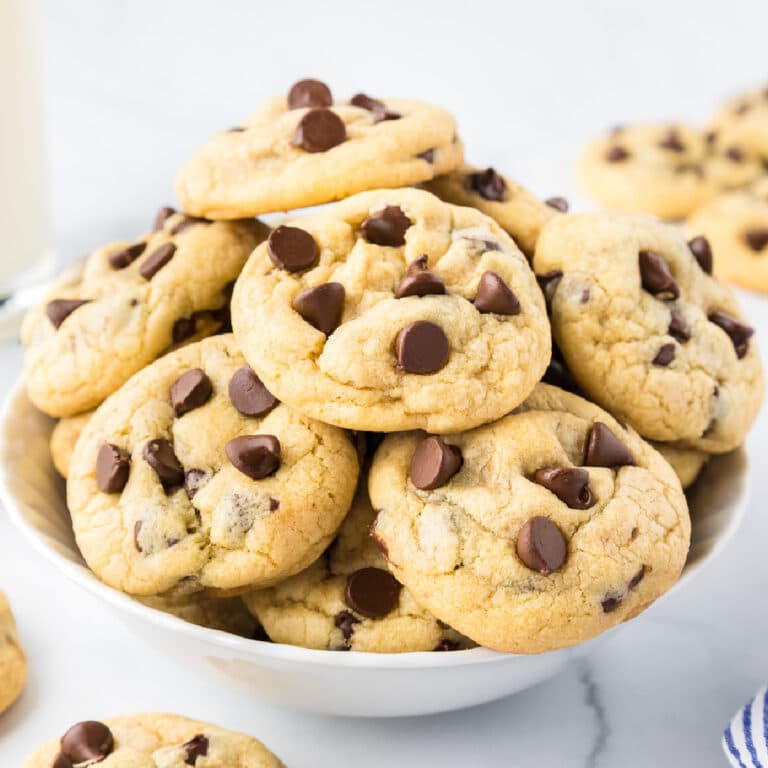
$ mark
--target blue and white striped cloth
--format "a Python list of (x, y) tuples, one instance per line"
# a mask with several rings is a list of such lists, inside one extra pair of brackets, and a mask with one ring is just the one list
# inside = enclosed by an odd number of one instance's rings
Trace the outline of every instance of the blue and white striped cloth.
[(735, 715), (730, 724), (724, 731), (722, 743), (726, 755), (734, 768), (768, 768), (768, 688), (764, 687)]

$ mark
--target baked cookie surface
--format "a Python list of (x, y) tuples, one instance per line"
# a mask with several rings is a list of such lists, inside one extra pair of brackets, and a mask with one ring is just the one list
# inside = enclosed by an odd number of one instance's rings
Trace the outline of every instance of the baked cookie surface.
[(140, 595), (207, 590), (220, 595), (271, 585), (307, 567), (329, 545), (351, 504), (359, 469), (355, 448), (346, 432), (312, 420), (279, 403), (246, 364), (231, 335), (222, 335), (179, 349), (142, 370), (96, 411), (78, 442), (70, 465), (67, 498), (78, 546), (92, 570), (102, 581), (123, 591)]
[(96, 764), (105, 768), (185, 768), (190, 765), (202, 768), (284, 768), (284, 764), (256, 738), (177, 715), (161, 713), (146, 713), (113, 718), (106, 721), (86, 721), (74, 724), (59, 738), (53, 739), (26, 758), (23, 768), (72, 768), (76, 766)]
[(76, 416), (66, 417), (58, 421), (51, 434), (50, 443), (50, 449), (53, 462), (58, 473), (64, 478), (68, 477), (69, 464), (77, 441), (93, 412), (89, 411)]
[(369, 485), (373, 506), (380, 510), (373, 531), (387, 556), (391, 570), (423, 606), (474, 641), (495, 650), (519, 653), (539, 653), (582, 642), (641, 612), (676, 581), (685, 561), (691, 531), (686, 502), (675, 472), (633, 431), (623, 429), (610, 415), (585, 400), (548, 385), (539, 385), (520, 409), (494, 423), (467, 432), (438, 436), (415, 432), (387, 436), (375, 455)]
[(755, 153), (764, 161), (768, 161), (768, 87), (751, 90), (731, 99), (725, 103), (712, 120), (712, 131), (722, 143), (728, 143), (738, 146), (742, 146)]
[(217, 219), (237, 218), (331, 202), (365, 190), (404, 186), (425, 181), (456, 168), (463, 159), (463, 147), (456, 137), (456, 122), (446, 110), (421, 102), (402, 99), (377, 100), (359, 93), (350, 100), (334, 100), (328, 87), (317, 81), (301, 81), (293, 86), (287, 98), (283, 96), (267, 101), (241, 126), (213, 137), (194, 154), (177, 175), (176, 192), (185, 212)]
[(710, 458), (710, 454), (693, 449), (681, 447), (666, 443), (651, 442), (651, 444), (664, 458), (671, 466), (681, 483), (683, 489), (689, 488), (696, 480)]
[(700, 238), (687, 243), (678, 229), (643, 216), (605, 213), (588, 213), (558, 217), (543, 229), (534, 258), (534, 268), (549, 297), (553, 335), (568, 367), (584, 393), (619, 418), (626, 420), (645, 437), (658, 441), (683, 441), (687, 446), (711, 453), (726, 452), (740, 445), (757, 414), (763, 395), (763, 372), (755, 340), (730, 289), (712, 277), (712, 251), (707, 241)]
[(420, 189), (363, 192), (318, 214), (279, 228), (254, 252), (236, 285), (232, 302), (234, 331), (247, 359), (277, 397), (310, 416), (354, 430), (387, 431), (421, 427), (436, 430), (464, 429), (499, 417), (521, 403), (544, 372), (550, 355), (550, 334), (543, 299), (525, 257), (497, 224), (476, 210), (449, 205)]
[(746, 147), (730, 143), (726, 144), (704, 132), (685, 125), (670, 124), (666, 125), (640, 125), (615, 129), (611, 134), (589, 144), (582, 157), (581, 168), (583, 181), (590, 195), (606, 207), (623, 211), (645, 213), (668, 219), (682, 219), (703, 202), (724, 190), (744, 185), (756, 179), (763, 171), (758, 157)]
[(152, 231), (133, 243), (119, 242), (103, 247), (65, 272), (42, 303), (28, 312), (21, 332), (26, 349), (24, 368), (29, 397), (39, 409), (55, 417), (73, 416), (96, 407), (133, 374), (171, 348), (204, 329), (210, 334), (224, 322), (231, 286), (253, 248), (267, 236), (269, 229), (258, 221), (216, 222), (199, 221), (163, 208)]
[(7, 600), (2, 592), (0, 592), (0, 713), (6, 710), (17, 699), (24, 687), (27, 676), (27, 663), (25, 655), (20, 643), (14, 618)]

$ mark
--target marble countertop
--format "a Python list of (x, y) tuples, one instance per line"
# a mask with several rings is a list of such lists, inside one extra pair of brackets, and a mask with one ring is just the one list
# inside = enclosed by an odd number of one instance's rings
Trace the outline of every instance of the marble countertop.
[[(546, 196), (565, 193), (579, 200), (573, 171), (580, 144), (610, 124), (641, 119), (704, 119), (722, 95), (765, 78), (764, 31), (768, 25), (765, 2), (731, 1), (726, 18), (720, 5), (652, 1), (635, 6), (596, 0), (577, 4), (547, 4), (473, 3), (471, 16), (457, 4), (389, 2), (385, 7), (330, 0), (322, 4), (135, 0), (131, 3), (45, 0), (42, 27), (56, 242), (61, 259), (72, 259), (106, 240), (132, 236), (148, 225), (156, 207), (172, 199), (173, 171), (203, 137), (238, 120), (260, 99), (309, 74), (324, 78), (341, 93), (421, 95), (454, 109), (472, 162), (492, 163)], [(79, 719), (146, 710), (177, 711), (258, 735), (293, 768), (350, 763), (367, 766), (649, 766), (723, 766), (719, 736), (733, 712), (768, 678), (767, 556), (768, 420), (765, 409), (749, 440), (753, 494), (746, 519), (727, 549), (683, 589), (613, 635), (588, 658), (540, 686), (512, 698), (478, 708), (431, 717), (367, 721), (324, 717), (274, 708), (239, 691), (227, 690), (206, 667), (164, 654), (129, 635), (120, 620), (60, 576), (30, 548), (0, 513), (0, 583), (14, 604), (31, 663), (31, 679), (21, 701), (0, 720), (0, 764), (15, 767), (34, 746)], [(6, 392), (20, 369), (21, 349), (10, 343), (0, 348), (0, 395)], [(768, 334), (768, 298), (741, 294), (759, 338)]]

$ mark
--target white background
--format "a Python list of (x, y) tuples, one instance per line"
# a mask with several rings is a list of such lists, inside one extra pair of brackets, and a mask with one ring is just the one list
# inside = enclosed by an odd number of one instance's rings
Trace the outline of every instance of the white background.
[[(471, 162), (495, 165), (543, 195), (577, 195), (573, 167), (582, 142), (614, 123), (666, 119), (705, 120), (722, 96), (767, 79), (768, 6), (766, 2), (499, 2), (325, 2), (49, 0), (43, 3), (42, 35), (57, 249), (70, 260), (110, 239), (131, 238), (148, 226), (158, 205), (171, 201), (174, 171), (206, 136), (238, 122), (264, 97), (284, 91), (295, 79), (310, 75), (326, 80), (341, 97), (362, 90), (376, 96), (408, 96), (435, 101), (455, 111)], [(0, 516), (0, 582), (13, 601), (31, 661), (31, 681), (20, 703), (0, 719), (0, 766), (13, 768), (31, 748), (79, 719), (145, 710), (177, 711), (258, 735), (293, 768), (347, 764), (367, 766), (724, 766), (717, 742), (728, 717), (768, 676), (766, 460), (765, 415), (750, 438), (755, 490), (747, 521), (727, 551), (683, 591), (653, 609), (599, 649), (598, 655), (531, 691), (496, 704), (444, 716), (384, 721), (332, 719), (278, 710), (219, 685), (219, 679), (186, 658), (170, 658), (137, 641), (93, 599), (61, 580)], [(4, 393), (20, 365), (19, 347), (0, 348), (0, 384)], [(744, 300), (763, 337), (768, 331), (767, 301), (751, 295)]]

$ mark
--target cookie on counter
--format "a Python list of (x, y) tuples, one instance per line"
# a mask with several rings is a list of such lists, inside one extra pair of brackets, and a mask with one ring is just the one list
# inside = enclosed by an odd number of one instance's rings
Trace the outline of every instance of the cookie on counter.
[(68, 768), (96, 764), (104, 768), (184, 768), (191, 765), (200, 768), (284, 768), (284, 764), (259, 741), (250, 736), (177, 715), (160, 713), (148, 713), (117, 717), (106, 721), (85, 721), (74, 724), (59, 737), (51, 740), (26, 758), (23, 768)]
[(153, 231), (131, 243), (115, 242), (96, 251), (84, 261), (71, 267), (55, 284), (43, 302), (28, 313), (22, 329), (22, 340), (26, 348), (24, 365), (25, 379), (30, 400), (41, 410), (54, 417), (68, 417), (93, 409), (133, 374), (179, 343), (201, 332), (212, 333), (226, 321), (231, 286), (253, 248), (267, 236), (269, 229), (258, 221), (214, 222), (188, 217), (166, 208), (159, 212)]
[(492, 218), (512, 237), (523, 252), (530, 258), (533, 254), (540, 230), (548, 220), (559, 212), (568, 212), (568, 203), (563, 197), (554, 197), (542, 202), (521, 185), (491, 168), (481, 169), (467, 164), (458, 169), (424, 184), (424, 188), (446, 202), (476, 208)]
[(396, 187), (424, 182), (459, 166), (463, 159), (463, 147), (457, 138), (454, 118), (441, 108), (417, 101), (401, 99), (377, 99), (361, 93), (348, 99), (334, 99), (328, 86), (317, 80), (302, 80), (293, 85), (287, 94), (267, 101), (243, 125), (218, 134), (201, 147), (183, 167), (176, 180), (176, 193), (185, 212), (217, 219), (237, 218), (331, 202), (365, 190)]
[(727, 101), (716, 114), (711, 125), (712, 132), (720, 142), (742, 147), (756, 154), (764, 162), (768, 162), (768, 86), (746, 92)]
[(691, 237), (704, 236), (711, 246), (715, 274), (723, 279), (750, 290), (768, 293), (768, 178), (764, 178), (746, 188), (728, 192), (718, 196), (696, 209), (686, 222), (686, 228)]
[(27, 678), (27, 660), (20, 643), (14, 618), (5, 595), (0, 591), (0, 713), (8, 709), (18, 697), (23, 689)]
[(348, 433), (306, 417), (280, 403), (244, 361), (231, 335), (219, 335), (170, 353), (135, 375), (94, 413), (78, 442), (68, 471), (67, 498), (77, 543), (88, 565), (102, 581), (125, 592), (138, 595), (203, 591), (221, 597), (272, 585), (308, 567), (327, 548), (350, 507), (359, 471), (356, 450)]
[(456, 431), (494, 420), (521, 403), (544, 373), (550, 356), (550, 332), (543, 299), (526, 258), (500, 226), (477, 210), (447, 204), (422, 189), (402, 189), (361, 193), (312, 216), (278, 227), (253, 254), (236, 285), (232, 302), (232, 322), (242, 352), (270, 390), (287, 404), (314, 418), (354, 430), (387, 431), (415, 428)]
[(583, 181), (590, 195), (603, 206), (623, 211), (646, 213), (666, 219), (682, 219), (699, 205), (722, 191), (748, 184), (764, 173), (758, 156), (746, 146), (734, 143), (727, 144), (703, 131), (681, 124), (641, 125), (617, 128), (607, 136), (593, 142), (585, 149), (581, 166)]
[(78, 439), (92, 415), (93, 411), (88, 411), (82, 414), (61, 419), (54, 426), (50, 439), (50, 450), (54, 466), (57, 472), (64, 478), (68, 477), (69, 466), (74, 449)]
[(549, 385), (539, 385), (519, 410), (493, 423), (467, 432), (440, 435), (412, 432), (387, 436), (374, 457), (369, 486), (372, 503), (379, 512), (372, 530), (394, 574), (426, 609), (479, 644), (499, 651), (530, 654), (553, 650), (582, 642), (640, 613), (676, 581), (685, 562), (691, 533), (686, 499), (671, 467), (631, 429), (626, 429), (598, 406)]
[(544, 228), (537, 245), (533, 266), (549, 300), (553, 335), (571, 373), (588, 397), (631, 425), (646, 438), (664, 442), (682, 441), (686, 446), (710, 453), (726, 452), (740, 446), (755, 419), (763, 397), (763, 371), (755, 339), (730, 289), (712, 277), (712, 254), (708, 241), (699, 237), (687, 242), (679, 229), (644, 216), (612, 213), (586, 213), (557, 217)]
[(335, 541), (325, 554), (305, 571), (270, 589), (253, 592), (243, 597), (245, 603), (258, 619), (272, 641), (317, 649), (365, 651), (379, 653), (396, 653), (412, 651), (454, 650), (469, 647), (473, 644), (448, 627), (418, 605), (409, 591), (401, 586), (388, 570), (386, 560), (371, 537), (370, 530), (376, 516), (369, 499), (366, 478), (362, 478), (356, 497)]

